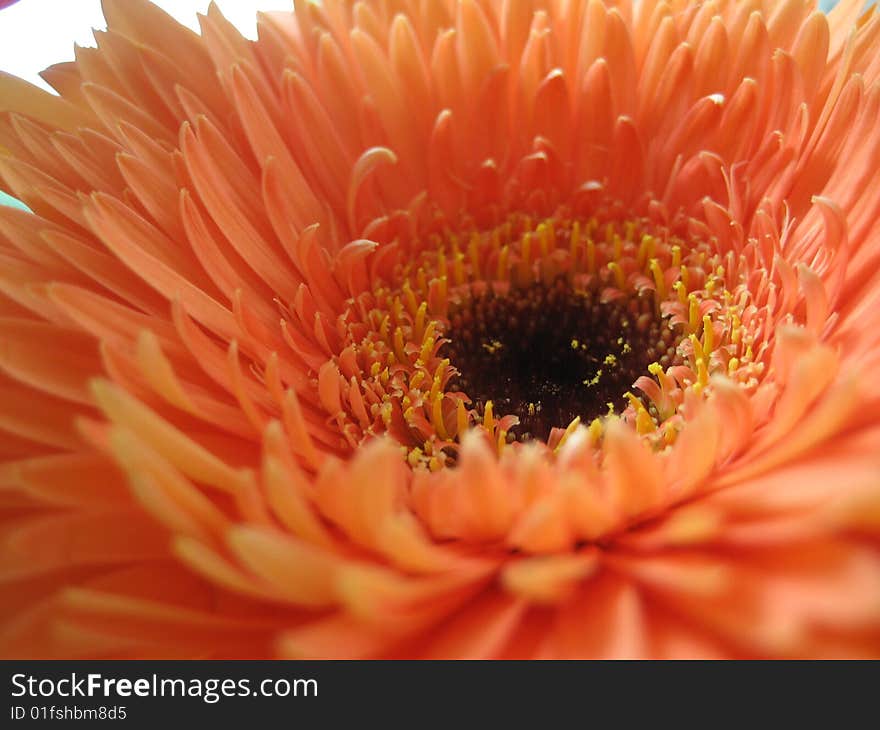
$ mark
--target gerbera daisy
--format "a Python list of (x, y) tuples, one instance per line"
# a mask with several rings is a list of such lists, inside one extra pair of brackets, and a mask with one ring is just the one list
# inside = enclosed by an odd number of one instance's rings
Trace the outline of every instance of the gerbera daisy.
[(405, 0), (296, 2), (294, 12), (261, 14), (256, 42), (246, 41), (213, 6), (192, 34), (145, 0), (103, 0), (108, 30), (42, 76), (59, 94), (49, 95), (11, 76), (0, 76), (0, 184), (30, 209), (0, 208), (0, 383), (3, 654), (14, 657), (858, 657), (880, 655), (880, 325), (880, 123), (880, 18), (860, 0), (844, 0), (826, 17), (812, 1)]

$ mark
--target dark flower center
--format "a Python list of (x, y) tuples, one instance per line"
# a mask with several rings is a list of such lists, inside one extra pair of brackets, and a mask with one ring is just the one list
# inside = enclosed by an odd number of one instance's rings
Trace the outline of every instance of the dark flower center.
[(626, 393), (632, 390), (635, 379), (648, 373), (648, 365), (656, 361), (665, 368), (673, 362), (679, 337), (658, 313), (653, 295), (621, 294), (607, 302), (598, 290), (573, 290), (563, 277), (550, 286), (539, 283), (501, 293), (489, 287), (451, 307), (444, 354), (459, 373), (449, 386), (470, 396), (479, 415), (491, 400), (496, 416), (515, 415), (520, 423), (512, 428), (508, 437), (518, 440), (547, 439), (553, 427), (564, 428), (578, 416), (584, 423), (613, 411), (620, 413), (627, 405)]

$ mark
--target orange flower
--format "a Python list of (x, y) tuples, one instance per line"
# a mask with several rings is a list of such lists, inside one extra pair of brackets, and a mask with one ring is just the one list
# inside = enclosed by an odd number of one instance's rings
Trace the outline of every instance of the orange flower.
[(880, 655), (880, 331), (880, 124), (880, 16), (846, 0), (827, 16), (804, 0), (608, 3), (597, 0), (465, 0), (297, 3), (297, 12), (261, 15), (258, 42), (245, 41), (213, 6), (194, 35), (144, 0), (103, 0), (109, 30), (43, 75), (60, 97), (0, 76), (0, 182), (34, 212), (0, 208), (0, 353), (2, 652), (10, 657), (855, 657)]

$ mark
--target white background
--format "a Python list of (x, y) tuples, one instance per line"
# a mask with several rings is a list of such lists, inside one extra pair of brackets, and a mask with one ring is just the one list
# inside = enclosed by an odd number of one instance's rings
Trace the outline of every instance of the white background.
[[(0, 10), (0, 69), (48, 89), (38, 75), (39, 71), (53, 63), (73, 59), (73, 44), (94, 45), (91, 28), (105, 28), (99, 0), (20, 0), (8, 8)], [(293, 0), (217, 0), (218, 5), (226, 17), (248, 37), (255, 38), (255, 18), (257, 9), (264, 10), (292, 9)], [(182, 23), (194, 29), (198, 28), (196, 13), (205, 13), (210, 0), (152, 0)], [(836, 4), (837, 0), (820, 0), (819, 5), (826, 10)]]
[[(38, 75), (39, 71), (54, 63), (73, 60), (73, 44), (94, 46), (91, 28), (105, 29), (105, 25), (101, 10), (100, 0), (20, 0), (11, 6), (0, 11), (0, 70), (16, 75), (44, 88), (48, 88)], [(292, 0), (217, 0), (217, 4), (225, 16), (249, 37), (254, 38), (256, 10), (269, 10), (292, 9)], [(206, 12), (210, 0), (152, 0), (180, 22), (194, 29), (198, 28), (196, 14)]]

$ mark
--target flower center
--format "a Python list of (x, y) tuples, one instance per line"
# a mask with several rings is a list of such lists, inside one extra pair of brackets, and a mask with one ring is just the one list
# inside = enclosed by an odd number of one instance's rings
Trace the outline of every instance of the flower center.
[[(465, 220), (452, 227), (440, 216), (421, 229), (388, 223), (389, 234), (368, 265), (353, 273), (364, 285), (339, 323), (339, 353), (317, 369), (317, 395), (331, 421), (352, 448), (376, 435), (389, 435), (401, 444), (411, 465), (438, 469), (454, 463), (463, 433), (476, 428), (501, 449), (512, 443), (535, 440), (554, 450), (581, 424), (588, 425), (591, 439), (602, 440), (607, 417), (624, 419), (657, 450), (676, 440), (691, 392), (697, 398), (711, 390), (710, 378), (719, 374), (747, 388), (754, 388), (762, 371), (764, 311), (753, 304), (747, 254), (719, 253), (707, 228), (685, 217), (666, 221), (600, 207), (594, 216), (562, 208), (541, 221), (516, 212), (492, 227)], [(332, 349), (326, 327), (320, 334)], [(318, 357), (303, 348), (302, 358)]]
[(458, 370), (448, 389), (468, 394), (478, 415), (484, 415), (486, 404), (492, 401), (495, 413), (514, 415), (519, 421), (508, 433), (508, 440), (547, 440), (553, 427), (565, 427), (578, 417), (584, 423), (609, 413), (620, 413), (629, 405), (625, 395), (655, 360), (667, 365), (675, 359), (678, 336), (658, 314), (653, 295), (635, 293), (604, 302), (598, 288), (572, 289), (562, 277), (548, 285), (540, 282), (497, 294), (491, 287), (455, 306), (449, 317), (448, 343), (442, 352)]

